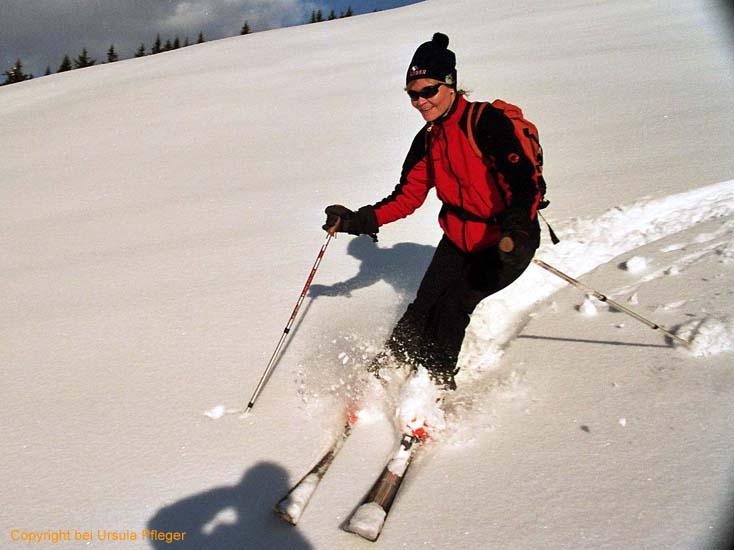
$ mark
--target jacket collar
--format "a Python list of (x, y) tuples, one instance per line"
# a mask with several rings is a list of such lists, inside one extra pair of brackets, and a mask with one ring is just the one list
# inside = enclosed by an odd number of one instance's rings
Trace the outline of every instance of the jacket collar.
[(435, 125), (442, 125), (459, 123), (457, 122), (461, 117), (467, 105), (467, 101), (464, 96), (457, 93), (456, 98), (446, 114), (438, 119), (427, 124), (429, 129)]

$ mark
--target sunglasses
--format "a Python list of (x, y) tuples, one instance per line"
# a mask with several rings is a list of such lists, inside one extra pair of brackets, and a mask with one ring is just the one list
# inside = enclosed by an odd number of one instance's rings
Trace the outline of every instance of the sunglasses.
[(407, 93), (412, 101), (416, 101), (420, 98), (428, 99), (434, 97), (438, 93), (439, 89), (445, 83), (439, 83), (434, 85), (428, 86), (416, 91), (412, 90), (407, 90)]

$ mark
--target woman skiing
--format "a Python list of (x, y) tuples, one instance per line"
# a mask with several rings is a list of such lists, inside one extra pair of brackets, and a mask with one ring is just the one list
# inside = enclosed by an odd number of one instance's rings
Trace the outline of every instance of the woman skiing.
[[(406, 77), (406, 89), (413, 107), (418, 110), (426, 123), (416, 136), (404, 163), (399, 183), (390, 195), (378, 202), (353, 211), (339, 204), (326, 207), (327, 218), (323, 228), (353, 234), (376, 234), (380, 227), (409, 215), (422, 205), (430, 189), (434, 187), (442, 206), (437, 220), (444, 232), (413, 301), (392, 331), (386, 347), (396, 360), (415, 366), (423, 365), (439, 386), (454, 389), (458, 357), (471, 314), (480, 301), (515, 281), (529, 265), (540, 241), (537, 212), (542, 196), (542, 178), (538, 178), (538, 159), (531, 159), (516, 134), (514, 125), (503, 109), (487, 103), (477, 110), (457, 87), (456, 57), (448, 48), (449, 38), (437, 32), (432, 40), (419, 46), (410, 63)], [(379, 370), (386, 353), (378, 356), (372, 367)]]

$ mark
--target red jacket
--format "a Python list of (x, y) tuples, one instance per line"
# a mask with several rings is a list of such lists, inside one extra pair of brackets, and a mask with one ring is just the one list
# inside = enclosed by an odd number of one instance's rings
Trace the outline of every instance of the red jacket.
[(427, 124), (416, 136), (404, 163), (400, 182), (389, 196), (372, 206), (379, 226), (407, 217), (423, 204), (430, 189), (435, 186), (437, 195), (444, 205), (439, 214), (439, 223), (447, 237), (463, 251), (474, 252), (497, 244), (500, 237), (501, 215), (509, 208), (526, 212), (529, 221), (535, 219), (540, 193), (533, 176), (534, 170), (515, 135), (512, 123), (501, 110), (488, 105), (475, 125), (474, 134), (477, 145), (483, 154), (481, 158), (475, 153), (467, 137), (467, 108), (469, 104), (463, 96), (458, 96), (448, 115), (439, 121)]

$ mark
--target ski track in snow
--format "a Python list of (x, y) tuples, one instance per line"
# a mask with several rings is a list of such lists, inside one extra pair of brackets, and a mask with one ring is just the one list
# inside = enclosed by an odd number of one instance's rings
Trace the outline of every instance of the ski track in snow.
[[(471, 442), (478, 433), (492, 429), (492, 410), (497, 399), (506, 401), (526, 395), (522, 374), (512, 369), (502, 373), (501, 359), (506, 348), (525, 326), (535, 306), (565, 286), (564, 282), (537, 266), (531, 265), (527, 272), (515, 283), (500, 293), (482, 302), (475, 312), (468, 330), (460, 362), (461, 370), (457, 378), (458, 388), (446, 401), (448, 444), (461, 445)], [(577, 219), (559, 227), (561, 242), (557, 245), (547, 244), (541, 247), (536, 256), (572, 276), (577, 278), (625, 253), (629, 253), (647, 244), (683, 231), (710, 220), (734, 215), (734, 179), (725, 182), (662, 198), (642, 201), (626, 207), (615, 207), (596, 219)], [(691, 342), (691, 346), (683, 351), (699, 358), (734, 350), (734, 317), (703, 317), (685, 322), (676, 333)], [(724, 264), (734, 261), (734, 221), (729, 220), (714, 232), (700, 234), (692, 240), (696, 250), (679, 258), (673, 266), (649, 273), (636, 282), (634, 288), (664, 276), (675, 275), (711, 253), (716, 253)], [(588, 296), (578, 308), (580, 314), (590, 316), (610, 306)], [(647, 270), (648, 262), (644, 257), (634, 256), (618, 267), (640, 275)], [(682, 243), (665, 249), (669, 252), (683, 250), (688, 244)], [(663, 306), (665, 310), (680, 307), (685, 300)], [(616, 289), (616, 295), (632, 292), (632, 288)], [(635, 292), (628, 300), (634, 305), (638, 298)]]
[[(445, 418), (440, 418), (435, 409), (435, 400), (416, 400), (416, 393), (425, 383), (403, 387), (401, 377), (384, 389), (365, 373), (364, 366), (377, 352), (381, 343), (367, 340), (363, 334), (354, 334), (329, 341), (318, 350), (319, 376), (311, 376), (307, 366), (301, 368), (297, 382), (299, 395), (307, 410), (315, 415), (341, 409), (346, 404), (356, 399), (362, 403), (361, 421), (389, 420), (399, 429), (408, 409), (411, 417), (423, 415), (434, 428), (433, 439), (456, 445), (469, 444), (479, 433), (492, 429), (492, 409), (496, 400), (507, 401), (526, 395), (522, 374), (514, 370), (502, 373), (499, 368), (505, 348), (526, 324), (534, 307), (567, 284), (533, 264), (518, 281), (500, 293), (482, 302), (473, 315), (460, 360), (461, 370), (457, 378), (459, 388), (445, 398)], [(561, 241), (558, 245), (544, 244), (538, 252), (538, 257), (574, 277), (579, 277), (623, 254), (712, 219), (734, 215), (734, 179), (683, 193), (616, 207), (596, 219), (574, 219), (565, 224), (555, 224)], [(680, 335), (693, 341), (688, 353), (701, 357), (734, 349), (734, 319), (711, 318), (690, 320), (679, 328)], [(693, 241), (698, 244), (696, 251), (681, 257), (673, 267), (644, 275), (637, 285), (668, 275), (673, 275), (714, 251), (726, 262), (734, 259), (734, 222), (728, 221), (716, 232), (698, 235)], [(648, 260), (635, 255), (618, 267), (639, 275), (648, 269)], [(589, 298), (578, 308), (582, 314), (591, 315), (607, 305)], [(663, 252), (683, 250), (686, 243), (668, 246)], [(666, 309), (680, 307), (681, 303), (665, 305)], [(634, 294), (629, 300), (633, 304), (637, 300)], [(618, 289), (617, 295), (630, 289)]]
[[(556, 246), (544, 244), (535, 256), (574, 277), (578, 277), (606, 263), (620, 255), (709, 220), (734, 214), (734, 179), (725, 182), (662, 198), (642, 201), (630, 206), (613, 208), (598, 218), (589, 220), (579, 219), (557, 229), (561, 242)], [(520, 279), (501, 293), (482, 302), (475, 312), (467, 334), (467, 340), (460, 363), (471, 371), (481, 371), (498, 363), (503, 349), (523, 325), (532, 306), (550, 296), (566, 284), (538, 267), (532, 265)], [(727, 224), (722, 231), (731, 233), (732, 228)], [(487, 351), (487, 341), (492, 343)]]

